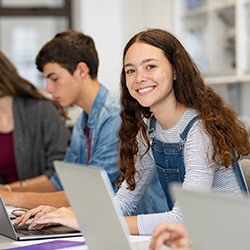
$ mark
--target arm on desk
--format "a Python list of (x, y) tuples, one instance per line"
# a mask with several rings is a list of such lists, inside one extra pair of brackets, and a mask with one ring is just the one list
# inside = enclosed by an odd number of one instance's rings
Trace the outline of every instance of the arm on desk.
[(6, 205), (8, 205), (30, 209), (38, 206), (41, 204), (57, 207), (69, 206), (69, 204), (68, 200), (64, 191), (46, 192), (42, 193), (34, 192), (11, 192), (1, 191), (0, 189), (0, 193), (2, 197), (5, 204)]

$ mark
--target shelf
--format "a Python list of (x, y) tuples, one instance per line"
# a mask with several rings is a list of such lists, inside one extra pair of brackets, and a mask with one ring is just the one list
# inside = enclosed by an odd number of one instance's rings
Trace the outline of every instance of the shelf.
[(226, 76), (210, 77), (205, 77), (205, 80), (206, 84), (229, 84), (236, 83), (234, 84), (241, 83), (246, 82), (246, 83), (250, 82), (250, 74), (241, 77), (231, 76)]
[[(197, 7), (189, 8), (186, 7), (187, 4), (183, 3), (182, 8), (183, 9), (182, 14), (183, 18), (185, 17), (189, 17), (198, 15), (202, 14), (206, 14), (212, 11), (218, 11), (223, 10), (227, 8), (234, 8), (236, 5), (235, 0), (215, 0), (211, 1), (211, 0), (209, 1), (197, 1), (199, 2), (203, 2), (203, 4), (198, 4)], [(194, 2), (196, 1), (191, 1)]]
[(209, 5), (209, 7), (210, 11), (214, 11), (223, 10), (227, 8), (231, 8), (236, 6), (236, 0), (210, 0)]
[(198, 15), (202, 15), (208, 13), (209, 9), (207, 6), (202, 6), (204, 7), (201, 7), (189, 10), (184, 10), (183, 15), (182, 13), (183, 18), (188, 17), (190, 17)]
[[(176, 0), (176, 34), (199, 68), (204, 76), (206, 84), (212, 85), (221, 92), (225, 99), (229, 101), (241, 115), (245, 115), (250, 117), (250, 100), (248, 96), (250, 92), (250, 0), (184, 0)], [(188, 2), (193, 4), (190, 8), (186, 8)], [(195, 7), (195, 3), (200, 3)]]

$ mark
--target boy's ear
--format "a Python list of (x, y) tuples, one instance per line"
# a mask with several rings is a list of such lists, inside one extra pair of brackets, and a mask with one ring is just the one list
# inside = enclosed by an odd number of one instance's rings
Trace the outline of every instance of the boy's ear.
[(77, 65), (76, 70), (79, 72), (80, 76), (84, 77), (89, 74), (89, 68), (86, 63), (82, 62), (79, 62)]

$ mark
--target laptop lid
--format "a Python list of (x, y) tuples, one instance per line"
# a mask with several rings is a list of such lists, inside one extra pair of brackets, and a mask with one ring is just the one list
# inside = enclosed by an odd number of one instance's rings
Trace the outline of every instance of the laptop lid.
[(245, 250), (250, 248), (250, 239), (249, 235), (250, 225), (250, 200), (245, 197), (243, 198), (230, 197), (222, 194), (209, 192), (201, 192), (184, 189), (177, 185), (173, 185), (172, 188), (173, 192), (181, 207), (188, 233), (195, 249), (202, 250), (223, 250), (221, 249), (232, 250), (238, 249)]
[(107, 250), (116, 249), (123, 250), (136, 249), (134, 245), (130, 242), (128, 237), (129, 233), (128, 229), (123, 217), (122, 217), (113, 200), (114, 193), (106, 171), (99, 168), (92, 167), (59, 161), (55, 161), (54, 164), (56, 170), (59, 176), (69, 201), (75, 214), (84, 237), (90, 250)]
[(19, 228), (14, 226), (13, 224), (13, 220), (11, 220), (3, 202), (2, 198), (0, 196), (0, 234), (6, 236), (15, 240), (29, 240), (40, 239), (53, 238), (66, 237), (79, 236), (83, 235), (80, 232), (64, 226), (53, 226), (51, 227), (38, 230), (29, 230), (27, 224), (23, 227)]

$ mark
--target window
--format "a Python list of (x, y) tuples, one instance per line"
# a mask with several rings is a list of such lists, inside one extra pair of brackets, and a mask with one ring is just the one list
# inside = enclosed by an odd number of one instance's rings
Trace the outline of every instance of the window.
[(71, 28), (72, 23), (71, 6), (71, 1), (69, 0), (0, 0), (0, 49), (15, 65), (22, 76), (30, 81), (41, 90), (45, 87), (44, 81), (37, 69), (35, 65), (35, 58), (41, 47), (57, 33), (64, 30)]

